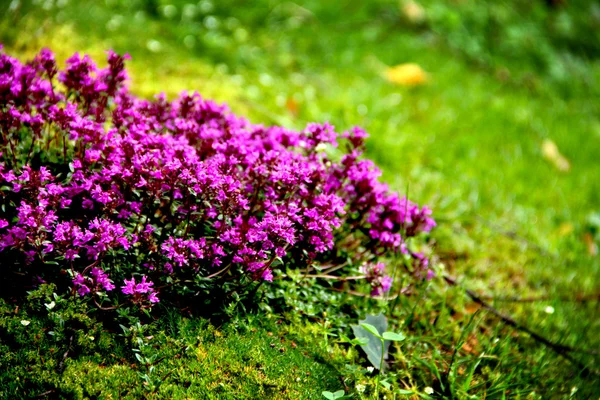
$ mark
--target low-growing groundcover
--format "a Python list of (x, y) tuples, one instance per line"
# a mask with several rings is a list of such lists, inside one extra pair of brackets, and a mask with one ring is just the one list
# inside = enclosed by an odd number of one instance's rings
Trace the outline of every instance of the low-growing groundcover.
[(0, 358), (0, 398), (216, 398), (316, 398), (323, 389), (342, 387), (337, 371), (324, 358), (324, 354), (318, 347), (302, 342), (273, 321), (260, 323), (248, 321), (237, 327), (232, 325), (219, 329), (200, 318), (187, 318), (169, 311), (159, 320), (153, 323), (134, 323), (129, 328), (117, 327), (118, 332), (107, 330), (84, 302), (52, 295), (53, 286), (45, 286), (30, 295), (26, 306), (17, 312), (3, 300), (0, 306), (2, 317), (0, 328), (2, 334)]
[[(4, 271), (1, 282), (4, 300), (2, 339), (6, 347), (2, 373), (8, 396), (60, 394), (97, 395), (97, 378), (119, 393), (127, 392), (125, 383), (143, 379), (142, 391), (165, 396), (210, 389), (213, 394), (233, 383), (235, 396), (247, 397), (249, 393), (298, 397), (303, 389), (288, 389), (283, 382), (266, 375), (273, 361), (255, 349), (235, 355), (248, 358), (250, 370), (236, 371), (233, 363), (223, 372), (191, 382), (185, 375), (219, 362), (199, 337), (194, 345), (187, 336), (155, 337), (137, 318), (152, 319), (155, 305), (162, 302), (164, 314), (172, 307), (212, 315), (234, 300), (254, 307), (254, 295), (265, 281), (288, 279), (303, 270), (303, 277), (338, 280), (378, 297), (390, 292), (393, 281), (384, 261), (393, 262), (388, 269), (424, 281), (435, 276), (427, 255), (421, 251), (427, 234), (435, 225), (428, 207), (419, 207), (378, 181), (380, 172), (372, 162), (362, 157), (366, 132), (356, 127), (339, 136), (329, 124), (310, 124), (301, 132), (252, 124), (228, 112), (226, 107), (187, 92), (171, 103), (160, 95), (153, 101), (139, 99), (127, 91), (124, 62), (128, 57), (108, 52), (108, 67), (99, 70), (88, 56), (75, 55), (68, 60), (66, 69), (59, 72), (53, 54), (45, 48), (27, 65), (5, 54), (0, 54), (1, 193), (0, 246)], [(122, 349), (109, 354), (115, 361), (134, 357), (146, 371), (134, 371), (121, 363), (104, 365), (115, 340), (102, 330), (119, 328), (136, 347), (127, 355)], [(186, 370), (170, 365), (171, 371), (154, 364), (169, 356), (170, 347), (180, 356), (194, 350), (200, 366), (185, 360)], [(316, 379), (328, 369), (324, 364), (313, 370), (308, 360), (296, 364), (299, 382)], [(228, 375), (259, 373), (266, 367), (259, 388), (251, 388)], [(183, 388), (167, 384), (167, 376), (183, 378)], [(263, 342), (250, 341), (251, 346), (265, 345), (269, 335), (262, 335)], [(186, 328), (176, 323), (175, 332), (183, 336)], [(272, 345), (280, 352), (286, 352), (283, 342)], [(164, 355), (146, 350), (159, 346)], [(334, 385), (329, 377), (320, 383)], [(244, 346), (244, 335), (235, 345)]]

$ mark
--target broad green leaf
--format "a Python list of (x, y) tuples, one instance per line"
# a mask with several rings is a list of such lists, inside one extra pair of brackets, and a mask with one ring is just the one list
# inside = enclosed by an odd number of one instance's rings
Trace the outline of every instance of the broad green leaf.
[(322, 394), (326, 399), (331, 400), (341, 399), (344, 398), (344, 394), (345, 394), (344, 390), (340, 390), (333, 393), (329, 391), (323, 391)]
[(396, 341), (402, 341), (406, 338), (405, 337), (404, 335), (400, 333), (388, 332), (384, 332), (383, 335), (382, 335), (385, 340)]
[[(368, 315), (364, 320), (360, 320), (358, 324), (366, 324), (375, 328), (377, 335), (375, 335), (364, 327), (360, 325), (353, 325), (352, 328), (355, 338), (368, 341), (364, 344), (361, 344), (361, 347), (365, 353), (369, 361), (375, 368), (379, 369), (381, 365), (382, 345), (381, 336), (379, 332), (385, 332), (387, 328), (387, 318), (382, 314), (377, 315)], [(387, 359), (387, 350), (389, 347), (390, 341), (385, 341), (384, 344), (385, 356)]]
[(322, 394), (326, 399), (330, 400), (334, 400), (334, 393), (327, 391), (323, 391)]

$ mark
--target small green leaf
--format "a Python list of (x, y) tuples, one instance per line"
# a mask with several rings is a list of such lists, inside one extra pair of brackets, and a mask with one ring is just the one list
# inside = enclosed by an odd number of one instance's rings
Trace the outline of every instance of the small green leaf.
[(370, 324), (366, 323), (361, 323), (360, 326), (378, 338), (381, 339), (382, 337), (379, 333), (376, 327)]
[(404, 335), (400, 333), (390, 332), (384, 332), (382, 336), (385, 340), (396, 341), (402, 341), (406, 338), (405, 337)]
[(344, 394), (345, 394), (344, 390), (340, 390), (333, 393), (328, 391), (323, 391), (322, 394), (326, 399), (331, 400), (341, 399), (344, 398)]
[(391, 385), (387, 380), (383, 380), (379, 383), (383, 386), (388, 390), (390, 390), (391, 386)]
[(349, 342), (353, 345), (365, 346), (368, 345), (369, 341), (367, 338), (356, 338)]

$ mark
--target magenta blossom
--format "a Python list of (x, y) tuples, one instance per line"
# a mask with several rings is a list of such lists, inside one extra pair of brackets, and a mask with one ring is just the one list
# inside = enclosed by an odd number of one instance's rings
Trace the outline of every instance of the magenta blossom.
[[(128, 57), (108, 51), (106, 68), (99, 68), (89, 56), (76, 54), (69, 58), (64, 69), (59, 71), (53, 53), (44, 48), (34, 60), (26, 64), (0, 51), (0, 254), (5, 271), (35, 276), (41, 273), (50, 283), (58, 283), (67, 271), (74, 274), (72, 283), (80, 297), (102, 293), (117, 297), (127, 296), (135, 303), (145, 305), (159, 302), (154, 284), (164, 289), (160, 296), (199, 291), (225, 282), (247, 286), (247, 280), (272, 282), (278, 270), (325, 266), (334, 266), (333, 274), (341, 278), (350, 273), (349, 268), (338, 267), (342, 259), (350, 265), (361, 265), (374, 296), (389, 291), (393, 280), (385, 274), (383, 261), (391, 254), (402, 253), (409, 256), (435, 225), (430, 209), (403, 198), (381, 181), (381, 170), (364, 156), (367, 133), (358, 126), (340, 134), (330, 123), (311, 123), (301, 130), (255, 124), (197, 93), (182, 93), (172, 101), (162, 94), (151, 100), (137, 97), (129, 91), (125, 63)], [(428, 260), (412, 253), (414, 275), (421, 279), (431, 276)], [(119, 292), (110, 278), (124, 283)], [(335, 158), (324, 149), (337, 148)], [(28, 146), (14, 145), (16, 137)], [(170, 283), (186, 281), (186, 287)]]
[(148, 282), (146, 276), (143, 276), (140, 282), (136, 284), (136, 280), (132, 277), (130, 280), (124, 279), (125, 286), (121, 286), (122, 290), (122, 293), (133, 296), (132, 300), (136, 303), (140, 303), (146, 300), (152, 303), (158, 303), (159, 301), (153, 288), (151, 287), (155, 284), (152, 282)]
[(101, 291), (112, 291), (115, 287), (111, 280), (109, 278), (107, 274), (100, 268), (94, 267), (91, 271), (91, 277), (85, 277), (81, 274), (78, 273), (74, 279), (73, 278), (73, 283), (77, 289), (77, 293), (81, 296), (84, 296), (89, 293), (95, 293)]
[(366, 280), (371, 286), (371, 295), (375, 297), (377, 296), (381, 296), (389, 291), (393, 282), (392, 278), (385, 274), (385, 264), (379, 262), (374, 264), (370, 263), (365, 264), (360, 268), (360, 272), (364, 274)]

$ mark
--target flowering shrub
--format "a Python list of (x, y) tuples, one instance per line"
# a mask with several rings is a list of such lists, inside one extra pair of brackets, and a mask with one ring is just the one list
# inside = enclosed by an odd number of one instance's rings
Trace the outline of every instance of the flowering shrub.
[[(244, 286), (249, 280), (272, 281), (276, 270), (322, 266), (340, 276), (360, 269), (376, 296), (390, 289), (392, 282), (380, 260), (387, 254), (400, 252), (414, 259), (412, 271), (421, 278), (429, 276), (427, 259), (421, 254), (412, 252), (408, 240), (435, 227), (430, 210), (399, 196), (378, 180), (380, 172), (372, 162), (362, 158), (366, 133), (358, 127), (339, 135), (330, 124), (310, 124), (299, 133), (279, 126), (254, 125), (200, 95), (184, 93), (173, 102), (160, 95), (153, 101), (137, 98), (127, 91), (124, 62), (128, 57), (108, 51), (108, 66), (100, 70), (88, 56), (73, 55), (60, 73), (50, 50), (42, 50), (34, 60), (26, 64), (0, 52), (0, 249), (5, 287), (27, 287), (47, 280), (100, 303), (112, 298), (114, 304), (129, 300), (145, 308), (165, 295), (229, 281)], [(329, 156), (322, 149), (338, 147), (337, 157)]]

